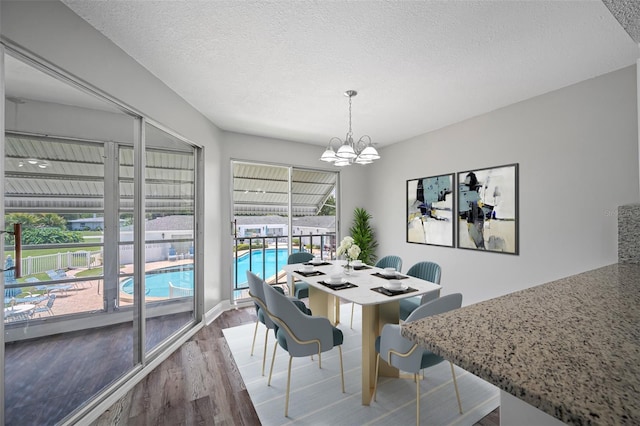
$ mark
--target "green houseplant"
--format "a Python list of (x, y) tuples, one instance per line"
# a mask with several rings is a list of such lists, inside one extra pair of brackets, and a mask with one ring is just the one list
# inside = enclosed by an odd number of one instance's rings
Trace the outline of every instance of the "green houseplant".
[(365, 209), (357, 207), (354, 211), (354, 221), (350, 231), (351, 236), (356, 244), (360, 247), (361, 251), (358, 259), (367, 264), (373, 265), (377, 259), (375, 252), (378, 244), (375, 238), (375, 235), (370, 223), (372, 216)]

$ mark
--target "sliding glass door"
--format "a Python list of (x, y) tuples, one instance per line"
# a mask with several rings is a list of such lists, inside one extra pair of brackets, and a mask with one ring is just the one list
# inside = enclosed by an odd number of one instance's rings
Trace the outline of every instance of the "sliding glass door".
[(3, 194), (4, 242), (1, 255), (4, 263), (3, 386), (4, 424), (52, 424), (68, 419), (99, 401), (100, 395), (119, 386), (200, 319), (196, 307), (196, 283), (197, 257), (196, 222), (197, 167), (200, 149), (172, 132), (135, 114), (25, 56), (16, 52), (4, 55), (5, 90)]
[(247, 270), (254, 272), (271, 285), (286, 286), (286, 277), (282, 268), (291, 252), (307, 251), (331, 260), (335, 256), (336, 220), (336, 207), (335, 203), (338, 178), (338, 173), (285, 166), (234, 161), (232, 165), (233, 197), (233, 244), (231, 248), (233, 268), (232, 281), (232, 302), (248, 299)]

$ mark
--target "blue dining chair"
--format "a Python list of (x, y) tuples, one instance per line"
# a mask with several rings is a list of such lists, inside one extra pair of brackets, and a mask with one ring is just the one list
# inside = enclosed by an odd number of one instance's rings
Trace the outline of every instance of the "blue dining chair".
[[(410, 276), (432, 282), (436, 284), (440, 284), (441, 274), (441, 267), (436, 263), (427, 261), (423, 261), (415, 264), (405, 273)], [(399, 300), (399, 316), (401, 320), (406, 320), (411, 313), (418, 307), (426, 303), (439, 297), (440, 293), (440, 289), (438, 289), (427, 293), (421, 296), (407, 298)]]
[[(255, 304), (257, 317), (255, 326), (251, 351), (251, 356), (253, 356), (258, 327), (258, 324), (261, 323), (266, 327), (264, 341), (262, 369), (262, 375), (264, 376), (267, 348), (269, 330), (274, 330), (274, 336), (277, 329), (277, 327), (267, 313), (268, 311), (265, 298), (264, 287), (266, 284), (263, 279), (251, 271), (246, 272), (249, 288), (249, 294)], [(302, 301), (295, 300), (294, 303), (301, 312), (307, 315), (311, 315), (311, 312)], [(274, 290), (283, 293), (278, 286)]]
[[(391, 267), (395, 268), (397, 272), (401, 272), (402, 266), (402, 260), (399, 256), (393, 255), (388, 255), (381, 258), (376, 262), (374, 266), (380, 268), (385, 269), (383, 268)], [(353, 328), (353, 320), (355, 303), (352, 303), (352, 308), (350, 324), (350, 328)]]
[[(294, 288), (293, 292), (295, 297), (299, 299), (306, 298), (309, 296), (309, 284), (303, 281), (297, 281), (296, 282), (294, 278), (293, 284)], [(304, 263), (309, 261), (314, 258), (314, 254), (307, 252), (297, 252), (289, 255), (288, 257), (287, 264), (291, 264)]]
[[(375, 378), (374, 383), (373, 400), (376, 400), (380, 358), (384, 359), (388, 364), (404, 372), (413, 373), (416, 384), (416, 406), (417, 426), (420, 421), (420, 378), (418, 373), (423, 369), (434, 366), (444, 361), (441, 357), (419, 346), (401, 335), (401, 326), (397, 324), (384, 324), (381, 335), (376, 338), (375, 347), (377, 353)], [(431, 316), (440, 314), (462, 307), (462, 294), (456, 293), (435, 299), (420, 306), (407, 318), (406, 322), (410, 322)], [(462, 408), (453, 364), (449, 361), (460, 414), (462, 414)]]
[(272, 375), (277, 345), (289, 353), (289, 357), (285, 404), (285, 417), (288, 417), (291, 371), (293, 357), (304, 357), (318, 355), (319, 368), (323, 368), (321, 354), (337, 346), (339, 351), (342, 392), (345, 393), (342, 352), (341, 348), (344, 338), (341, 330), (331, 325), (330, 321), (324, 317), (316, 317), (303, 314), (288, 298), (275, 290), (271, 286), (264, 284), (267, 313), (278, 327), (276, 334), (278, 344), (274, 347), (268, 383), (270, 386)]

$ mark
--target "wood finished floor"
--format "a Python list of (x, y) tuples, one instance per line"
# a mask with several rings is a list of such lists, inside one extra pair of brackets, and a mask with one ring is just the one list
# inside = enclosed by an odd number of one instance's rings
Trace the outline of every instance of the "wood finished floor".
[[(222, 332), (222, 329), (255, 322), (255, 308), (243, 308), (225, 312), (208, 326), (202, 329), (93, 423), (94, 426), (131, 425), (139, 426), (152, 425), (172, 426), (179, 425), (260, 425), (259, 419)], [(498, 408), (473, 426), (495, 426), (500, 425)]]

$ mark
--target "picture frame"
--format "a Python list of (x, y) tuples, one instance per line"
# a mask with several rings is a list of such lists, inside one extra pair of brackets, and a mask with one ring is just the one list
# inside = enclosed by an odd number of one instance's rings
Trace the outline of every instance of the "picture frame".
[(455, 173), (425, 177), (407, 180), (406, 184), (407, 198), (406, 221), (406, 242), (412, 243), (450, 247), (454, 247), (455, 217)]
[(457, 174), (457, 199), (458, 203), (457, 234), (457, 248), (476, 250), (519, 255), (519, 192), (519, 163), (505, 165), (464, 171)]

